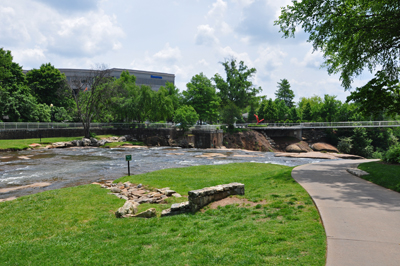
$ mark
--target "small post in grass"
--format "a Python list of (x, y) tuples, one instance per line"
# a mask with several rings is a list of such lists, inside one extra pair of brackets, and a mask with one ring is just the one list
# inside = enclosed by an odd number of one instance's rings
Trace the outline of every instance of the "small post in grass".
[(129, 163), (132, 159), (132, 156), (130, 155), (126, 155), (125, 158), (128, 163), (128, 172), (128, 176), (130, 176), (130, 163)]
[(41, 144), (41, 140), (42, 136), (41, 133), (39, 133), (40, 142)]

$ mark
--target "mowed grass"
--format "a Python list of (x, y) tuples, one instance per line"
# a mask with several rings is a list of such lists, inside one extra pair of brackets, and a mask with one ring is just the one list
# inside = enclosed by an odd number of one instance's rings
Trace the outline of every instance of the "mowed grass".
[[(5, 150), (9, 149), (16, 150), (21, 150), (29, 148), (29, 144), (36, 143), (44, 145), (49, 145), (56, 142), (66, 142), (74, 140), (79, 140), (83, 138), (83, 136), (80, 137), (61, 137), (47, 138), (43, 138), (42, 137), (41, 142), (39, 138), (29, 139), (1, 139), (0, 142), (0, 150)], [(119, 142), (111, 143), (107, 144), (107, 146), (114, 147), (127, 143), (135, 145), (145, 145), (141, 142), (134, 142), (130, 141), (128, 142)], [(105, 138), (114, 136), (116, 135), (99, 135), (95, 137), (98, 139)], [(113, 145), (108, 145), (111, 144)]]
[(78, 139), (82, 139), (82, 137), (58, 137), (54, 138), (42, 138), (40, 143), (40, 138), (28, 139), (1, 139), (0, 142), (0, 150), (10, 149), (19, 150), (25, 149), (29, 148), (29, 145), (33, 143), (43, 144), (46, 145), (57, 142), (65, 142), (74, 140)]
[[(230, 205), (213, 210), (208, 208), (198, 213), (148, 219), (139, 218), (117, 219), (113, 214), (125, 201), (107, 194), (109, 191), (96, 185), (87, 185), (44, 192), (20, 198), (14, 201), (0, 203), (0, 262), (5, 265), (321, 265), (325, 265), (326, 238), (318, 213), (307, 193), (291, 177), (292, 168), (279, 165), (248, 163), (214, 166), (201, 166), (163, 170), (150, 173), (120, 178), (121, 182), (129, 180), (134, 183), (141, 183), (148, 187), (169, 187), (186, 196), (189, 190), (233, 182), (245, 183), (245, 198), (261, 203), (255, 207)], [(139, 212), (154, 206), (159, 214), (174, 202), (182, 201), (186, 198), (177, 198), (164, 205), (150, 204), (140, 205)]]
[(400, 192), (400, 164), (385, 164), (381, 162), (371, 162), (360, 164), (358, 168), (365, 171), (370, 174), (362, 177), (362, 178), (369, 181), (381, 186), (395, 191)]

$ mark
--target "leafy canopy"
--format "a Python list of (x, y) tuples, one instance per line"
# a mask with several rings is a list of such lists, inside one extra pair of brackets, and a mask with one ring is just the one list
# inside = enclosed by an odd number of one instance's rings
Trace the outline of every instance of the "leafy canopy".
[(282, 8), (280, 18), (274, 23), (279, 26), (285, 37), (293, 37), (297, 27), (301, 26), (305, 32), (310, 33), (308, 41), (312, 43), (315, 50), (322, 50), (325, 60), (324, 65), (328, 67), (328, 74), (339, 73), (342, 84), (346, 89), (350, 88), (354, 77), (360, 75), (365, 67), (372, 72), (379, 66), (386, 72), (388, 80), (393, 80), (398, 77), (400, 38), (400, 1), (395, 0), (304, 0), (302, 1), (293, 1), (292, 4)]
[(226, 80), (223, 79), (218, 73), (214, 75), (213, 79), (215, 83), (218, 90), (219, 90), (218, 94), (222, 101), (222, 106), (226, 106), (231, 102), (235, 104), (238, 108), (242, 109), (246, 107), (257, 93), (261, 91), (261, 88), (255, 88), (251, 80), (251, 79), (256, 72), (256, 68), (248, 68), (241, 60), (238, 65), (235, 59), (231, 59), (221, 63), (224, 66), (226, 74)]
[(206, 77), (202, 72), (192, 77), (191, 81), (187, 85), (187, 91), (183, 91), (184, 100), (186, 104), (192, 106), (196, 111), (199, 116), (200, 121), (216, 121), (218, 114), (218, 108), (220, 103), (220, 99), (216, 93), (215, 87), (212, 85), (211, 80)]
[(194, 108), (191, 106), (184, 105), (182, 106), (176, 110), (174, 118), (174, 121), (179, 124), (179, 126), (183, 131), (187, 131), (190, 127), (194, 125), (199, 118), (199, 116), (196, 112)]
[(40, 68), (31, 70), (26, 74), (26, 78), (33, 95), (35, 96), (39, 103), (47, 104), (48, 105), (52, 104), (57, 107), (63, 107), (70, 108), (74, 103), (71, 98), (67, 97), (60, 97), (60, 90), (66, 90), (66, 78), (64, 74), (63, 74), (51, 64), (47, 63), (48, 64), (42, 64)]

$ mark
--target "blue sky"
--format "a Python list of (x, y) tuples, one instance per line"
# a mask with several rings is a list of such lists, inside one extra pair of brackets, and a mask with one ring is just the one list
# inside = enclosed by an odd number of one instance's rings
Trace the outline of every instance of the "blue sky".
[[(7, 50), (11, 50), (15, 61), (22, 65), (24, 69), (39, 68), (41, 64), (49, 62), (59, 68), (91, 68), (97, 64), (105, 64), (112, 68), (125, 68), (172, 73), (176, 75), (176, 86), (183, 91), (193, 75), (202, 72), (209, 78), (218, 72), (224, 77), (224, 71), (220, 62), (233, 57), (244, 61), (246, 65), (258, 69), (252, 82), (263, 89), (261, 94), (273, 99), (278, 81), (287, 78), (298, 101), (300, 97), (323, 96), (324, 94), (337, 95), (343, 102), (350, 93), (343, 90), (338, 75), (328, 75), (325, 68), (319, 68), (324, 59), (319, 51), (313, 52), (311, 44), (306, 42), (308, 36), (300, 31), (295, 38), (283, 39), (278, 26), (273, 26), (273, 21), (278, 18), (281, 6), (289, 5), (291, 1), (249, 0), (177, 0), (173, 1), (157, 0), (138, 1), (106, 0), (5, 0), (0, 2), (0, 46)], [(364, 85), (372, 76), (368, 73), (356, 78), (353, 87)]]

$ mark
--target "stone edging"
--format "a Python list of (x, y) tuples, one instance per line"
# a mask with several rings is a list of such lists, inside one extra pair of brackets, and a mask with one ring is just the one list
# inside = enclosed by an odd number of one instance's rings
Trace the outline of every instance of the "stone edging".
[(364, 171), (357, 168), (348, 168), (350, 169), (346, 169), (349, 173), (358, 177), (363, 177), (361, 176), (369, 175), (369, 173)]
[(231, 195), (244, 195), (245, 193), (244, 184), (238, 183), (233, 183), (214, 186), (188, 192), (189, 197), (189, 201), (186, 202), (173, 204), (170, 209), (162, 211), (161, 217), (166, 216), (170, 216), (190, 212), (194, 213), (203, 207), (214, 201), (223, 199)]

